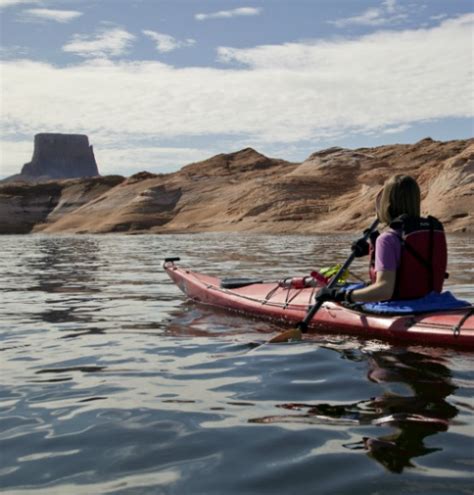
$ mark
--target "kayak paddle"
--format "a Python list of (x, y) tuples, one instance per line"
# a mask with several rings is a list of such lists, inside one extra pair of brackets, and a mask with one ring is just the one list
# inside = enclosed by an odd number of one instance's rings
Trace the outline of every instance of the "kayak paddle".
[[(277, 335), (268, 341), (268, 343), (276, 343), (287, 342), (291, 340), (301, 340), (302, 334), (307, 332), (309, 323), (322, 306), (325, 301), (316, 301), (314, 305), (310, 307), (304, 319), (297, 324), (296, 328), (281, 332)], [(350, 266), (356, 256), (354, 248), (348, 258), (331, 280), (327, 286), (330, 289), (336, 286), (337, 283), (340, 278)], [(366, 242), (369, 238), (371, 233), (376, 229), (379, 222), (378, 218), (373, 221), (373, 222), (369, 228), (364, 231), (364, 236), (360, 239)]]

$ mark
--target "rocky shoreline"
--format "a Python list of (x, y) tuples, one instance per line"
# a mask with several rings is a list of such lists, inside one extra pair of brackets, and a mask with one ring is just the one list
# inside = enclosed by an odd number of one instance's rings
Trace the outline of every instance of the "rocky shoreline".
[(166, 174), (139, 173), (127, 178), (119, 176), (90, 177), (29, 183), (19, 181), (0, 184), (0, 234), (46, 233), (141, 233), (247, 232), (277, 234), (300, 234), (361, 231), (373, 216), (373, 199), (386, 179), (394, 173), (407, 173), (417, 178), (422, 190), (422, 210), (442, 220), (448, 232), (473, 232), (474, 190), (474, 139), (439, 142), (428, 138), (411, 145), (391, 145), (353, 150), (332, 148), (314, 153), (300, 164), (267, 157), (250, 148), (234, 153), (218, 155), (207, 160), (189, 165), (174, 173)]

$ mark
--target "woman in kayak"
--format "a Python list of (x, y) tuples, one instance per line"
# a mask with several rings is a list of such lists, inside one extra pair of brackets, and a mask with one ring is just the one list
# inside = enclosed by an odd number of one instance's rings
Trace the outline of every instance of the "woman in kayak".
[(356, 241), (352, 246), (357, 258), (370, 253), (370, 285), (354, 290), (334, 289), (322, 288), (315, 297), (319, 301), (332, 301), (358, 303), (419, 298), (433, 291), (441, 292), (445, 274), (447, 257), (445, 236), (441, 223), (433, 217), (420, 218), (420, 189), (415, 179), (406, 175), (395, 175), (387, 181), (377, 197), (376, 210), (379, 221), (391, 228), (379, 235), (371, 246), (364, 240)]

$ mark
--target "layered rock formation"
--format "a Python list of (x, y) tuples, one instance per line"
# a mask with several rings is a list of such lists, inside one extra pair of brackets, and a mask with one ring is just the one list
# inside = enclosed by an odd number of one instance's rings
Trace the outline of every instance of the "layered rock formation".
[(38, 182), (38, 180), (72, 178), (99, 176), (99, 173), (93, 150), (86, 135), (50, 133), (35, 134), (34, 143), (34, 150), (31, 162), (25, 164), (22, 169), (20, 174), (9, 178), (8, 182), (23, 180), (29, 182)]
[(334, 148), (313, 153), (303, 164), (268, 158), (252, 149), (245, 149), (236, 153), (218, 155), (205, 161), (188, 165), (176, 173), (157, 175), (144, 172), (128, 178), (107, 178), (54, 182), (43, 185), (42, 196), (26, 185), (19, 185), (13, 190), (0, 185), (0, 232), (60, 232), (150, 232), (157, 233), (223, 231), (242, 231), (272, 233), (312, 233), (363, 230), (374, 216), (374, 198), (387, 178), (396, 173), (406, 173), (416, 177), (422, 187), (422, 213), (429, 213), (441, 219), (449, 232), (474, 231), (474, 139), (445, 142), (437, 142), (428, 138), (413, 145), (392, 145), (354, 150)]
[(41, 230), (43, 226), (50, 225), (85, 205), (93, 201), (124, 180), (122, 176), (107, 176), (82, 179), (76, 179), (57, 181), (50, 181), (32, 184), (20, 183), (7, 183), (0, 186), (0, 233), (7, 234), (30, 233), (33, 229)]

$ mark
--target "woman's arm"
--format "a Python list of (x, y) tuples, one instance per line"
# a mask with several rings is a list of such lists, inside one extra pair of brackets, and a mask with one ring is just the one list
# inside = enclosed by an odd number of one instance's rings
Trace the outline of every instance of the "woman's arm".
[(395, 287), (396, 271), (381, 271), (376, 273), (376, 279), (375, 283), (361, 289), (354, 290), (351, 295), (351, 300), (354, 302), (371, 302), (389, 300), (393, 295)]

